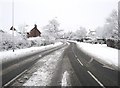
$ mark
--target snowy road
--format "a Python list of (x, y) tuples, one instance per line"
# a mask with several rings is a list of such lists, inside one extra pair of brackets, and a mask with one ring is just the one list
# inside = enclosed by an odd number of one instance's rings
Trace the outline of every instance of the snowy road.
[(101, 88), (105, 88), (108, 86), (118, 86), (118, 71), (107, 67), (104, 67), (104, 64), (102, 64), (97, 61), (89, 56), (80, 49), (79, 49), (75, 43), (71, 42), (70, 43), (69, 47), (68, 45), (51, 53), (47, 54), (39, 60), (30, 68), (19, 78), (13, 82), (10, 86), (100, 86)]
[(64, 47), (56, 51), (51, 53), (52, 54), (47, 55), (39, 60), (36, 64), (35, 62), (35, 65), (29, 69), (28, 70), (28, 71), (13, 83), (12, 82), (11, 86), (70, 86), (70, 79), (69, 75), (72, 74), (73, 74), (71, 70), (73, 68), (70, 66), (70, 62), (69, 62), (68, 58), (64, 59), (62, 58), (66, 58), (64, 56), (64, 50), (69, 46), (65, 46), (67, 47)]

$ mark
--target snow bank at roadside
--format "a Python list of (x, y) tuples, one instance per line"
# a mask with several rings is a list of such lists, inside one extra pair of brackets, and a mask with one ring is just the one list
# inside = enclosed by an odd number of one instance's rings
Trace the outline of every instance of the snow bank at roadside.
[(62, 42), (57, 42), (59, 43), (52, 44), (45, 46), (38, 47), (34, 47), (23, 49), (15, 50), (15, 52), (11, 51), (13, 50), (0, 52), (0, 64), (2, 62), (3, 63), (7, 61), (8, 61), (19, 58), (24, 57), (29, 55), (34, 54), (41, 51), (49, 49), (55, 47), (59, 46), (63, 44)]
[(113, 66), (117, 66), (118, 68), (118, 52), (120, 52), (119, 50), (108, 47), (107, 46), (103, 44), (104, 45), (98, 44), (94, 44), (84, 43), (80, 43), (76, 42), (78, 47), (88, 54), (94, 57), (96, 57), (94, 58), (105, 64), (108, 64)]

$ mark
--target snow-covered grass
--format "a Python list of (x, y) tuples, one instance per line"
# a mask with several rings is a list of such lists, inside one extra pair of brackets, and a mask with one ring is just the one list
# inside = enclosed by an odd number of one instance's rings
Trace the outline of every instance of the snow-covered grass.
[(99, 44), (95, 44), (83, 43), (76, 42), (78, 47), (86, 53), (92, 57), (95, 57), (93, 58), (104, 64), (109, 64), (107, 65), (118, 67), (118, 52), (120, 52), (120, 50), (119, 50), (112, 48), (106, 46), (108, 45), (102, 44), (104, 45)]
[(5, 51), (0, 52), (0, 62), (4, 63), (5, 62), (15, 59), (23, 57), (28, 56), (32, 54), (34, 54), (41, 51), (49, 49), (55, 47), (59, 46), (63, 44), (62, 42), (57, 42), (59, 43), (52, 44), (45, 46), (38, 47), (34, 47), (23, 49), (15, 50), (15, 52), (11, 51), (13, 50)]
[(30, 78), (22, 85), (25, 86), (50, 86), (51, 80), (54, 75), (55, 70), (58, 62), (61, 60), (61, 56), (64, 50), (62, 49), (60, 50), (55, 52), (39, 60), (38, 63), (41, 62), (45, 61), (43, 62), (45, 62), (42, 67), (39, 67), (36, 72), (34, 72)]

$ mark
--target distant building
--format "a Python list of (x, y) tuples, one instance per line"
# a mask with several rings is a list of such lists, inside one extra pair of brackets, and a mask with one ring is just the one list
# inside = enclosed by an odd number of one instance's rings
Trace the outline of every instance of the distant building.
[(89, 30), (89, 32), (87, 36), (87, 37), (94, 38), (95, 38), (96, 32), (96, 31)]
[(34, 28), (29, 32), (27, 32), (27, 36), (28, 38), (31, 37), (36, 37), (41, 36), (41, 32), (37, 29), (37, 25), (35, 24)]

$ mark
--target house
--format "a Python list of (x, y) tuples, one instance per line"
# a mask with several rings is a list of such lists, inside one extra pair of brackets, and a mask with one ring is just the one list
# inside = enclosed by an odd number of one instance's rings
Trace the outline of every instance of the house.
[(27, 36), (28, 38), (31, 37), (36, 37), (41, 36), (41, 32), (37, 29), (37, 25), (35, 24), (33, 29), (29, 32), (27, 32)]
[(17, 30), (14, 28), (13, 27), (13, 26), (9, 29), (12, 30), (14, 29), (15, 32)]
[(93, 38), (95, 37), (96, 33), (96, 31), (89, 30), (89, 32), (87, 36)]

